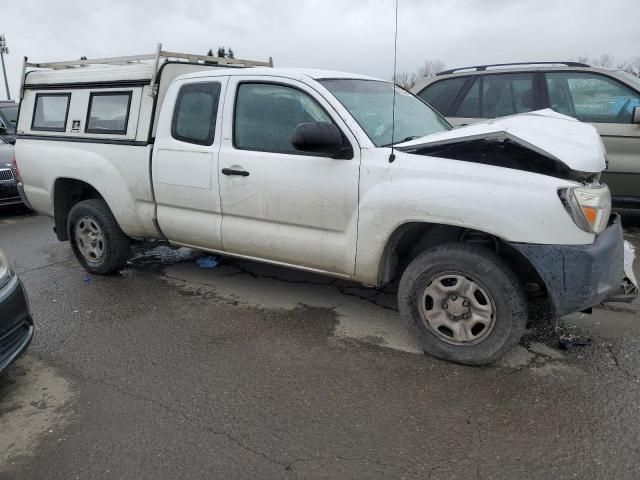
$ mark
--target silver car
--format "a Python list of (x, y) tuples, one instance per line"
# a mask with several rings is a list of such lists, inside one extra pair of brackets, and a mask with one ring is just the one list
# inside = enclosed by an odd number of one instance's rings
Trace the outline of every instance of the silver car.
[(544, 62), (540, 63), (487, 65), (459, 68), (446, 71), (435, 76), (419, 79), (411, 91), (426, 101), (444, 116), (455, 126), (459, 126), (494, 118), (548, 108), (592, 124), (600, 133), (607, 152), (608, 168), (601, 180), (611, 188), (615, 207), (640, 209), (640, 78), (619, 70), (592, 67), (577, 62)]

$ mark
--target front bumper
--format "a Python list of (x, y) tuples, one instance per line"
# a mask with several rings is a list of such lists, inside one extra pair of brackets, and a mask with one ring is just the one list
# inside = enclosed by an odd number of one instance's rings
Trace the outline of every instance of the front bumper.
[(0, 206), (14, 205), (23, 203), (18, 190), (15, 182), (0, 182)]
[(7, 284), (0, 288), (0, 371), (2, 371), (18, 358), (18, 356), (26, 350), (32, 340), (34, 332), (33, 322), (29, 310), (27, 298), (22, 284), (18, 278), (14, 275)]
[(619, 289), (625, 276), (623, 260), (623, 234), (619, 216), (615, 215), (607, 229), (597, 236), (593, 244), (587, 245), (564, 245), (510, 244), (525, 256), (536, 270), (544, 283), (557, 316), (585, 310), (604, 301), (614, 290)]

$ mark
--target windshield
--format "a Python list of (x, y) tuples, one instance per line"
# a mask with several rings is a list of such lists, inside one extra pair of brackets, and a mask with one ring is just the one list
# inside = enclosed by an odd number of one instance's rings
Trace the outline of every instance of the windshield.
[(395, 132), (392, 140), (393, 108), (393, 85), (389, 82), (349, 79), (327, 79), (320, 81), (344, 106), (355, 119), (376, 146), (386, 146), (450, 129), (451, 127), (445, 120), (425, 103), (410, 93), (396, 86), (395, 123)]
[(17, 118), (18, 110), (18, 105), (12, 105), (10, 106), (0, 106), (0, 117), (1, 121), (7, 125), (5, 126), (11, 129), (15, 127)]

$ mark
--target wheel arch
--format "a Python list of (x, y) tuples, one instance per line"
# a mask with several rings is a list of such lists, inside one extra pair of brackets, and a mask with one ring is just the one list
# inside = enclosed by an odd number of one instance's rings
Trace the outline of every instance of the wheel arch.
[(105, 200), (105, 197), (92, 185), (82, 180), (68, 177), (60, 177), (55, 180), (53, 190), (54, 222), (54, 230), (59, 241), (68, 241), (67, 224), (69, 213), (75, 204), (81, 201), (91, 199), (96, 199)]
[(525, 256), (503, 239), (489, 233), (454, 225), (424, 222), (407, 222), (397, 227), (389, 236), (380, 259), (378, 271), (378, 285), (384, 285), (400, 277), (410, 262), (421, 253), (428, 249), (447, 243), (455, 242), (480, 244), (496, 252), (513, 270), (530, 292), (535, 292), (539, 294), (546, 294), (546, 285), (535, 268)]

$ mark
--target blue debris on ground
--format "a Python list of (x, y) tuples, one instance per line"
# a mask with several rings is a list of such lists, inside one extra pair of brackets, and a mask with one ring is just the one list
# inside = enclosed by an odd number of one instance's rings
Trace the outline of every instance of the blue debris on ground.
[(213, 268), (217, 267), (219, 263), (216, 257), (211, 256), (207, 256), (205, 257), (201, 257), (196, 260), (196, 262), (200, 268)]

